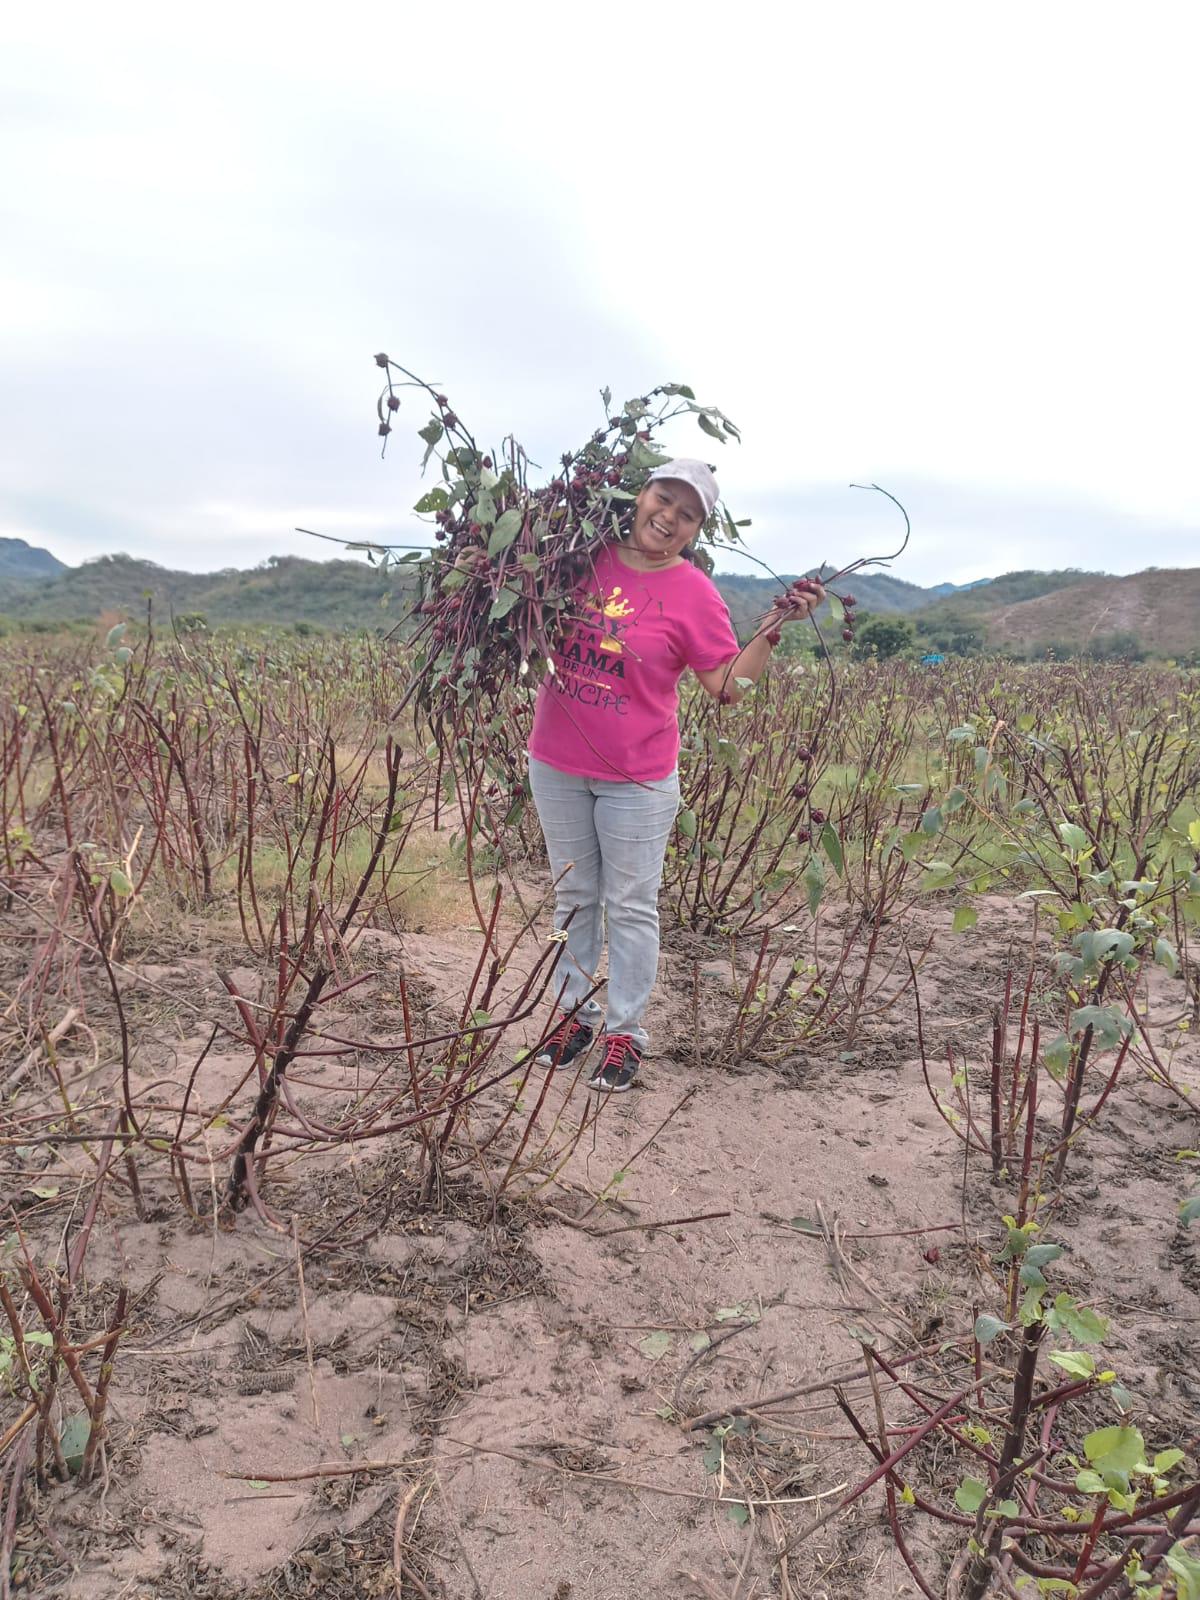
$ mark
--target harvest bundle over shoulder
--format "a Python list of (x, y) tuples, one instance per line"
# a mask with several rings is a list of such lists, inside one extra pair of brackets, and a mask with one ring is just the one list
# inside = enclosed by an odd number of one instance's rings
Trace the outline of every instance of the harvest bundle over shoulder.
[[(581, 448), (563, 453), (555, 476), (538, 488), (529, 483), (531, 464), (519, 443), (510, 437), (497, 457), (482, 449), (444, 396), (380, 354), (375, 361), (387, 371), (387, 385), (379, 400), (380, 430), (385, 439), (406, 388), (426, 392), (433, 413), (418, 433), (426, 445), (425, 466), (436, 456), (442, 481), (417, 501), (416, 512), (433, 518), (438, 549), (421, 566), (411, 695), (436, 724), (456, 720), (456, 709), (513, 682), (540, 678), (550, 663), (574, 595), (606, 543), (628, 535), (635, 501), (649, 474), (670, 459), (654, 445), (655, 430), (680, 415), (693, 414), (707, 438), (721, 442), (740, 437), (736, 427), (719, 409), (700, 405), (686, 384), (665, 384), (613, 411), (609, 391), (603, 393), (606, 421)], [(701, 537), (708, 543), (741, 544), (740, 525), (721, 503), (708, 519)], [(701, 551), (699, 564), (712, 567)]]
[[(538, 487), (529, 478), (537, 469), (512, 435), (495, 454), (480, 445), (444, 394), (380, 352), (374, 359), (387, 376), (376, 406), (385, 449), (397, 413), (418, 395), (428, 397), (430, 415), (417, 432), (424, 445), (423, 470), (436, 461), (441, 480), (420, 498), (413, 509), (432, 520), (435, 546), (429, 555), (416, 550), (399, 559), (419, 562), (420, 580), (411, 645), (413, 675), (405, 704), (414, 702), (440, 736), (463, 728), (463, 710), (470, 708), (472, 726), (502, 714), (505, 691), (517, 685), (532, 687), (554, 667), (580, 589), (605, 547), (630, 536), (638, 497), (652, 474), (671, 460), (655, 443), (659, 430), (679, 417), (693, 416), (706, 439), (722, 444), (741, 440), (738, 428), (719, 408), (700, 404), (687, 384), (665, 383), (614, 408), (610, 391), (601, 391), (605, 421), (580, 448), (564, 452), (552, 476)], [(759, 620), (757, 629), (775, 643), (779, 621), (809, 615), (813, 593), (828, 594), (834, 621), (846, 640), (852, 638), (854, 596), (833, 594), (830, 577), (781, 582), (776, 602)], [(742, 530), (750, 525), (717, 499), (687, 557), (711, 573), (714, 548), (757, 560), (744, 547)], [(899, 552), (853, 562), (832, 576), (838, 579), (866, 564), (887, 564)], [(737, 699), (732, 683), (721, 699)]]

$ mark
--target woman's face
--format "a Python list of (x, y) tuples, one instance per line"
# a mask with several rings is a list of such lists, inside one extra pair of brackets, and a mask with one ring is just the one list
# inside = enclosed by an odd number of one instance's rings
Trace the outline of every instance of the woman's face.
[(648, 562), (658, 565), (674, 562), (699, 531), (704, 521), (703, 507), (695, 490), (688, 484), (672, 479), (656, 479), (646, 484), (637, 499), (632, 532), (629, 542)]

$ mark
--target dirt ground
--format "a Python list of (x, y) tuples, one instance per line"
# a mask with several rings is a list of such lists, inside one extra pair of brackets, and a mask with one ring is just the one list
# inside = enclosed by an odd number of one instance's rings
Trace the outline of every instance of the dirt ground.
[[(552, 1079), (539, 1119), (557, 1153), (586, 1113), (584, 1134), (551, 1180), (522, 1179), (493, 1206), (498, 1153), (450, 1172), (439, 1207), (419, 1204), (418, 1145), (407, 1135), (300, 1158), (273, 1156), (264, 1196), (284, 1225), (272, 1230), (248, 1210), (230, 1227), (188, 1218), (163, 1164), (141, 1161), (142, 1219), (129, 1189), (110, 1185), (86, 1256), (86, 1291), (73, 1312), (77, 1338), (102, 1330), (121, 1282), (133, 1300), (113, 1379), (107, 1480), (102, 1486), (50, 1485), (16, 1528), (17, 1591), (73, 1600), (243, 1600), (432, 1595), (461, 1600), (621, 1600), (649, 1595), (883, 1600), (919, 1592), (888, 1536), (877, 1488), (777, 1563), (774, 1551), (872, 1468), (826, 1391), (762, 1413), (755, 1427), (720, 1438), (687, 1424), (701, 1414), (857, 1371), (864, 1334), (893, 1354), (963, 1334), (989, 1290), (981, 1269), (996, 1253), (1014, 1189), (990, 1178), (941, 1118), (924, 1086), (911, 993), (847, 1042), (828, 1036), (771, 1064), (731, 1061), (721, 1045), (733, 1007), (727, 948), (667, 937), (650, 1021), (654, 1039), (639, 1091), (597, 1103), (573, 1070)], [(1200, 1141), (1194, 1109), (1132, 1063), (1103, 1117), (1072, 1157), (1067, 1195), (1041, 1236), (1067, 1247), (1054, 1279), (1113, 1319), (1103, 1355), (1137, 1397), (1147, 1446), (1200, 1447), (1200, 1231), (1177, 1223)], [(919, 978), (929, 1060), (945, 1085), (947, 1045), (982, 1070), (1006, 962), (1028, 932), (1018, 907), (987, 899), (970, 944), (950, 934), (951, 909), (933, 903), (914, 914), (933, 941)], [(139, 1091), (171, 1102), (207, 1037), (189, 1006), (228, 1006), (214, 972), (230, 954), (183, 926), (170, 946), (130, 953), (126, 989)], [(474, 925), (423, 935), (369, 934), (357, 959), (378, 974), (343, 1013), (359, 1028), (398, 1036), (391, 995), (398, 972), (425, 986), (431, 1016), (454, 1011), (481, 953)], [(9, 1150), (5, 1190), (40, 1261), (60, 1260), (78, 1232), (94, 1169), (77, 1144)], [(212, 1107), (233, 1091), (229, 1138), (253, 1100), (244, 1057), (215, 1047), (205, 1060), (194, 1093)], [(70, 1033), (59, 1048), (65, 1081), (95, 1098), (112, 1092), (84, 1034)], [(300, 1106), (347, 1096), (361, 1067), (329, 1062), (307, 1068)], [(1183, 982), (1155, 973), (1151, 1016), (1182, 1012)], [(945, 1534), (907, 1523), (934, 1574), (946, 1570)], [(1200, 1049), (1187, 1042), (1174, 1054), (1174, 1081), (1200, 1089)], [(933, 1460), (925, 1487), (948, 1503), (960, 1468)], [(53, 1110), (52, 1085), (36, 1071), (17, 1104)], [(99, 983), (90, 1018), (106, 1061), (112, 1024)], [(774, 1501), (746, 1523), (740, 1500)]]

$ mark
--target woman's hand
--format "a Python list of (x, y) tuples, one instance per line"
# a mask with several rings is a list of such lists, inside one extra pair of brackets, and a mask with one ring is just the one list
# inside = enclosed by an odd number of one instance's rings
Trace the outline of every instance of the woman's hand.
[(782, 623), (792, 621), (803, 621), (814, 613), (826, 599), (825, 588), (819, 579), (802, 578), (795, 581), (784, 594), (775, 599), (764, 630), (771, 644), (779, 643)]

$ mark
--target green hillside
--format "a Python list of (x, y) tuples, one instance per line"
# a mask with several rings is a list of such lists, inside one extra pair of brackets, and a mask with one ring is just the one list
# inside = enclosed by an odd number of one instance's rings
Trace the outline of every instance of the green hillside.
[(96, 619), (107, 614), (142, 615), (150, 597), (159, 616), (200, 614), (210, 626), (228, 623), (293, 623), (301, 621), (332, 628), (389, 628), (402, 609), (411, 578), (403, 567), (384, 575), (363, 560), (312, 561), (297, 557), (272, 557), (260, 568), (203, 574), (174, 571), (143, 560), (117, 555), (100, 557), (35, 584), (0, 579), (0, 613), (18, 621), (67, 622)]
[(4, 536), (0, 538), (0, 582), (10, 580), (35, 582), (51, 577), (65, 569), (65, 564), (47, 550), (31, 546), (24, 539)]

